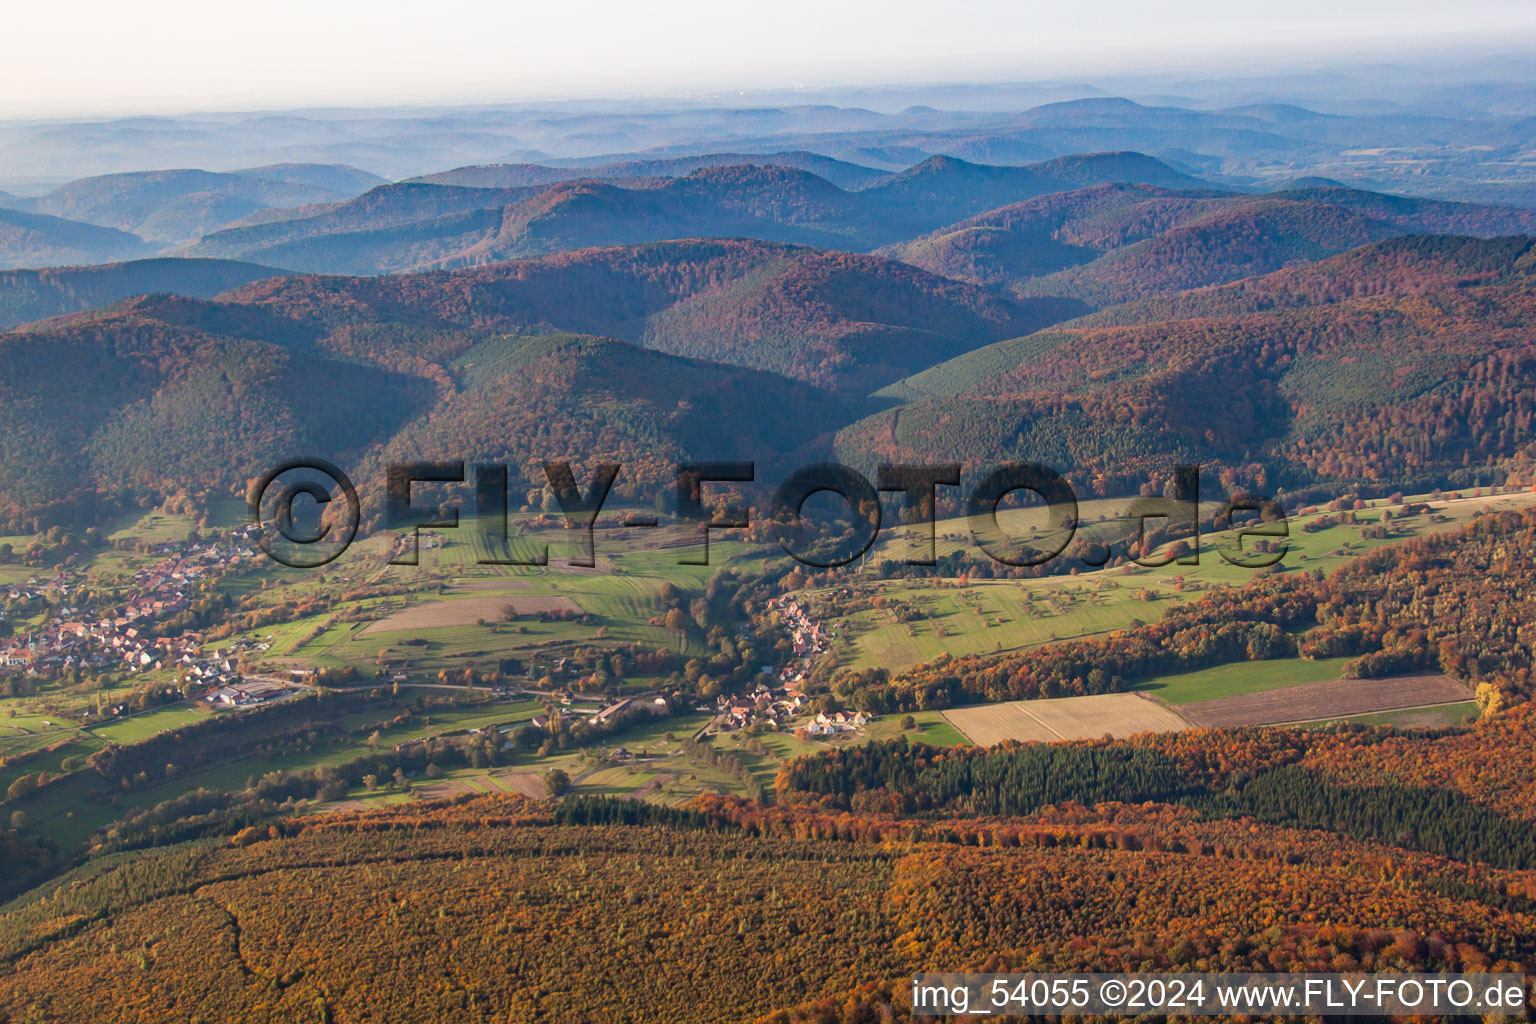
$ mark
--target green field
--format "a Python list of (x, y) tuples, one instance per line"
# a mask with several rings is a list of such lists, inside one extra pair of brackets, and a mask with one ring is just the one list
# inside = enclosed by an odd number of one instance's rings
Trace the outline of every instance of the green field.
[(1344, 665), (1351, 659), (1345, 657), (1313, 660), (1291, 658), (1268, 661), (1248, 661), (1225, 664), (1191, 672), (1159, 677), (1138, 684), (1135, 688), (1152, 692), (1163, 702), (1177, 706), (1201, 701), (1265, 691), (1299, 684), (1334, 680), (1342, 677)]
[(181, 703), (163, 708), (137, 714), (131, 718), (102, 725), (90, 730), (94, 735), (109, 742), (120, 744), (134, 743), (164, 731), (177, 728), (206, 718), (213, 712)]
[(246, 754), (179, 772), (177, 776), (132, 789), (106, 804), (87, 796), (100, 781), (92, 772), (60, 782), (46, 800), (28, 804), (33, 829), (66, 847), (84, 843), (92, 832), (136, 809), (148, 808), (200, 786), (232, 792), (244, 789), (248, 781), (274, 771), (297, 772), (351, 761), (381, 746), (392, 746), (412, 740), (527, 720), (543, 709), (543, 702), (531, 699), (496, 701), (464, 707), (435, 710), (394, 727), (386, 724), (400, 713), (415, 694), (410, 688), (402, 688), (399, 703), (379, 702), (328, 718), (348, 731), (338, 743), (320, 743), (307, 750), (289, 751), (273, 757)]
[[(445, 668), (489, 667), (502, 657), (523, 657), (547, 646), (592, 644), (602, 629), (602, 642), (612, 645), (634, 643), (692, 654), (707, 653), (695, 635), (681, 636), (649, 622), (665, 610), (660, 594), (664, 585), (699, 591), (718, 567), (679, 566), (675, 550), (653, 550), (614, 531), (599, 531), (599, 568), (592, 570), (569, 567), (561, 557), (563, 536), (553, 537), (550, 567), (526, 567), (477, 564), (487, 553), (477, 534), (466, 529), (462, 536), (444, 536), (437, 547), (420, 549), (418, 566), (386, 566), (379, 537), (357, 545), (324, 583), (313, 574), (269, 574), (272, 585), (263, 595), (265, 602), (306, 600), (364, 579), (411, 590), (409, 594), (354, 601), (319, 614), (260, 628), (245, 635), (272, 640), (269, 656), (321, 667), (372, 667), (380, 655), (409, 659), (412, 678), (426, 678)], [(379, 618), (403, 608), (426, 609), (442, 602), (474, 599), (485, 611), (464, 617), (485, 620), (484, 626), (474, 622), (388, 631), (370, 630), (368, 621), (342, 621), (361, 612)], [(538, 613), (523, 613), (512, 623), (498, 622), (500, 605), (522, 599), (564, 598), (595, 621), (540, 621)], [(245, 583), (238, 592), (249, 595), (251, 584)], [(424, 643), (404, 646), (406, 639)]]

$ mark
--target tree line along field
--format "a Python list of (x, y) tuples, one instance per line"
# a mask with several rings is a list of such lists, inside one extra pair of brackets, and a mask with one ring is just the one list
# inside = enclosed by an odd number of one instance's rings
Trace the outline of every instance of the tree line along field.
[(967, 706), (944, 712), (946, 720), (978, 746), (989, 747), (1005, 741), (1052, 742), (1110, 736), (1124, 738), (1138, 733), (1180, 731), (1191, 726), (1187, 720), (1152, 700), (1136, 693), (1121, 693)]

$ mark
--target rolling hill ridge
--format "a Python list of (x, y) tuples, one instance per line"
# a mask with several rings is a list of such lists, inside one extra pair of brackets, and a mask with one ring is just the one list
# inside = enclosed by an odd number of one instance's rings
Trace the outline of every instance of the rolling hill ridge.
[(451, 272), (368, 278), (294, 278), (238, 289), (227, 297), (295, 317), (327, 317), (334, 308), (365, 319), (433, 317), (450, 324), (515, 332), (559, 330), (613, 337), (666, 352), (765, 370), (858, 396), (897, 378), (900, 367), (928, 366), (958, 352), (1086, 311), (1081, 304), (1051, 300), (1016, 302), (879, 257), (744, 240), (709, 239), (584, 250)]
[[(705, 166), (678, 177), (581, 179), (494, 189), (419, 181), (386, 187), (339, 206), (259, 215), (208, 236), (185, 251), (190, 255), (248, 260), (308, 272), (363, 274), (464, 266), (578, 248), (696, 237), (738, 237), (864, 251), (923, 233), (959, 217), (1049, 192), (1123, 180), (1196, 186), (1197, 181), (1139, 153), (1066, 158), (1031, 167), (989, 167), (943, 157), (852, 192), (793, 164)], [(528, 175), (474, 169), (436, 177), (443, 181), (522, 182)]]
[(1145, 296), (1224, 283), (1331, 256), (1383, 238), (1409, 233), (1453, 233), (1486, 237), (1536, 232), (1536, 211), (1392, 196), (1345, 188), (1321, 187), (1254, 195), (1206, 190), (1176, 190), (1136, 184), (1117, 184), (1063, 192), (993, 210), (880, 252), (935, 272), (1023, 295), (1067, 295), (1100, 305), (1115, 305)]
[(12, 206), (26, 211), (62, 217), (130, 232), (160, 245), (192, 239), (257, 210), (340, 199), (380, 183), (384, 180), (349, 167), (290, 164), (253, 169), (245, 172), (214, 172), (192, 169), (129, 172), (77, 180), (35, 199), (12, 201)]

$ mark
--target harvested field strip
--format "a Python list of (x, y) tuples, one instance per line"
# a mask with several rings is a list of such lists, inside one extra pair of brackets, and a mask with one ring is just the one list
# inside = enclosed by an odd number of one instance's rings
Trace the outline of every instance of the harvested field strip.
[(512, 594), (490, 597), (448, 598), (410, 606), (369, 624), (363, 632), (367, 634), (472, 625), (482, 619), (488, 622), (500, 621), (503, 607), (511, 605), (519, 615), (561, 610), (580, 614), (581, 610), (570, 598), (557, 595)]
[(1354, 715), (1467, 701), (1473, 695), (1465, 685), (1443, 674), (1423, 673), (1414, 675), (1372, 679), (1341, 679), (1293, 686), (1282, 689), (1204, 701), (1183, 705), (1180, 712), (1193, 723), (1202, 727), (1298, 723)]

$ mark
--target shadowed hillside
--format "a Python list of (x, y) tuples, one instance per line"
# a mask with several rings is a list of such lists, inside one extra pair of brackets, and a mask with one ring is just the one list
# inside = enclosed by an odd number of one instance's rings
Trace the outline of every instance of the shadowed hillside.
[(1103, 184), (1135, 182), (1172, 188), (1199, 187), (1202, 182), (1142, 153), (1124, 152), (1064, 157), (1024, 167), (979, 165), (948, 156), (935, 156), (865, 191), (868, 196), (887, 208), (921, 210), (924, 218), (949, 222), (1037, 196)]
[[(881, 355), (907, 332), (924, 366), (980, 330), (1010, 334), (1030, 316), (1021, 307), (886, 261), (851, 257), (868, 266), (842, 267), (843, 255), (747, 243), (696, 243), (582, 254), (458, 273), (380, 279), (278, 278), (244, 286), (214, 302), (156, 296), (41, 322), (0, 337), (4, 490), (12, 511), (85, 489), (234, 489), (283, 458), (312, 453), (362, 468), (366, 484), (390, 457), (491, 458), (534, 469), (542, 458), (621, 462), (627, 467), (621, 494), (665, 481), (679, 458), (750, 458), (772, 464), (818, 443), (823, 456), (835, 428), (869, 408), (776, 374), (670, 355), (614, 340), (550, 336), (574, 329), (652, 343), (648, 322), (718, 286), (735, 284), (745, 302), (754, 273), (764, 277), (756, 327), (781, 339), (779, 361), (814, 377), (827, 353), (844, 353), (841, 383), (886, 366), (858, 346), (875, 333)], [(862, 307), (840, 310), (793, 291), (841, 269), (846, 290), (864, 297)], [(666, 335), (678, 345), (718, 326), (698, 313)], [(845, 318), (883, 312), (888, 327), (867, 331)]]
[(208, 298), (235, 286), (282, 273), (272, 268), (229, 261), (182, 259), (155, 259), (116, 264), (36, 270), (16, 270), (0, 272), (0, 329), (31, 321), (104, 306), (137, 295), (169, 293), (196, 298)]
[[(6, 444), (4, 492), (18, 506), (60, 497), (74, 487), (235, 487), (278, 455), (319, 451), (374, 473), (385, 455), (452, 451), (456, 439), (525, 467), (551, 452), (602, 451), (659, 479), (672, 455), (732, 450), (761, 460), (825, 450), (832, 433), (846, 461), (960, 461), (972, 467), (1009, 460), (1044, 461), (1069, 471), (1090, 493), (1121, 494), (1161, 480), (1175, 463), (1200, 462), (1229, 482), (1261, 487), (1471, 485), (1530, 455), (1533, 382), (1531, 240), (1412, 236), (1384, 241), (1340, 257), (1219, 288), (1187, 292), (1048, 328), (1086, 309), (1063, 300), (1014, 301), (882, 258), (739, 240), (684, 241), (578, 251), (457, 271), (381, 277), (279, 277), (245, 283), (211, 302), (155, 297), (49, 320), (0, 337)], [(876, 413), (863, 396), (884, 385), (878, 401), (907, 403)], [(342, 408), (339, 428), (316, 409)]]
[(63, 266), (107, 262), (146, 255), (151, 249), (142, 239), (130, 233), (57, 217), (0, 208), (0, 268)]

